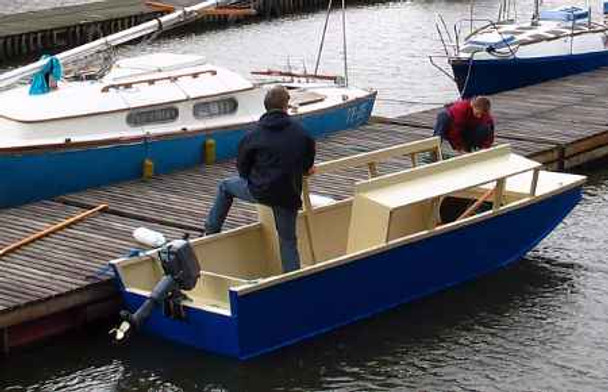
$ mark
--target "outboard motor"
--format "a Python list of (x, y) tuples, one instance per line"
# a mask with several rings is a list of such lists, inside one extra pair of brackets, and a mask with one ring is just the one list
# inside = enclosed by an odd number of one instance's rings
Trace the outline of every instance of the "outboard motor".
[(190, 243), (186, 240), (174, 240), (164, 245), (159, 251), (158, 256), (165, 274), (152, 291), (149, 297), (137, 311), (132, 314), (124, 310), (120, 314), (122, 321), (118, 327), (110, 331), (116, 341), (121, 341), (130, 335), (133, 328), (138, 329), (143, 325), (155, 307), (162, 306), (164, 314), (169, 317), (180, 319), (184, 319), (185, 315), (181, 303), (186, 297), (181, 290), (190, 290), (194, 288), (200, 276), (200, 266)]

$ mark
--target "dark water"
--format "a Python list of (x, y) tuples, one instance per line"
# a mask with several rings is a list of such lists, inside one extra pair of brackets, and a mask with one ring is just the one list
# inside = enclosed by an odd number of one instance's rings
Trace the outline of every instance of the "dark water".
[[(241, 363), (140, 335), (127, 346), (110, 346), (104, 326), (49, 341), (0, 361), (0, 391), (386, 391), (600, 391), (608, 389), (608, 275), (605, 226), (608, 219), (608, 160), (580, 171), (590, 176), (582, 202), (557, 230), (517, 265), (475, 282), (245, 363)], [(412, 1), (349, 7), (349, 58), (352, 84), (379, 88), (380, 98), (375, 113), (391, 115), (406, 113), (454, 98), (457, 94), (450, 81), (429, 65), (427, 55), (442, 53), (433, 25), (434, 13), (441, 12), (451, 22), (467, 12), (468, 2)], [(323, 13), (316, 13), (202, 33), (188, 33), (118, 50), (122, 56), (161, 50), (204, 54), (212, 61), (240, 71), (290, 64), (313, 66)], [(340, 72), (340, 42), (337, 14), (329, 33), (324, 72)], [(497, 7), (490, 1), (476, 5), (480, 15), (493, 16)]]

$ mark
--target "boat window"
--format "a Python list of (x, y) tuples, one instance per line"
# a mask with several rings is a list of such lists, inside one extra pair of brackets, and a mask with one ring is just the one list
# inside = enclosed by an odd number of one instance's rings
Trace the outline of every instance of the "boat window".
[(460, 51), (463, 53), (471, 53), (483, 51), (483, 49), (478, 46), (470, 45), (472, 46), (466, 46), (462, 47)]
[(524, 32), (512, 29), (510, 30), (500, 30), (500, 33), (503, 34), (517, 35), (524, 34)]
[(129, 125), (134, 127), (151, 124), (167, 123), (175, 121), (179, 117), (179, 112), (176, 107), (170, 106), (172, 107), (166, 107), (151, 109), (133, 111), (129, 113), (126, 120)]
[(238, 103), (236, 99), (232, 98), (228, 98), (215, 101), (206, 102), (202, 102), (196, 103), (193, 107), (193, 113), (194, 117), (198, 119), (207, 118), (225, 115), (230, 114), (236, 112), (238, 107)]

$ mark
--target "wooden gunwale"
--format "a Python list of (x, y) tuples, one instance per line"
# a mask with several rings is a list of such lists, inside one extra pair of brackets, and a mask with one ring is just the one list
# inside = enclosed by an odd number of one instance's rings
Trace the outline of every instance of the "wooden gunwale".
[[(144, 79), (138, 79), (131, 81), (114, 83), (103, 86), (101, 90), (102, 93), (108, 92), (110, 89), (131, 88), (135, 85), (140, 84), (145, 84), (152, 85), (156, 83), (156, 82), (168, 80), (168, 81), (175, 82), (179, 79), (185, 77), (191, 77), (195, 79), (204, 74), (208, 74), (212, 76), (217, 76), (217, 70), (202, 70), (204, 71), (188, 72), (190, 73), (171, 75), (173, 76), (166, 76), (154, 78)], [(201, 96), (192, 99), (204, 98), (208, 96)]]

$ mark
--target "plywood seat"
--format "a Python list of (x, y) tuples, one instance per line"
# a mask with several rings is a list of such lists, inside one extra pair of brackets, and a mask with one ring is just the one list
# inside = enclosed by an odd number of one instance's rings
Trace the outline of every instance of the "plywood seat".
[[(509, 145), (504, 145), (495, 148), (464, 155), (424, 166), (372, 179), (358, 183), (356, 187), (348, 238), (347, 252), (351, 253), (360, 251), (384, 244), (395, 239), (426, 230), (433, 230), (439, 222), (439, 211), (442, 198), (449, 195), (460, 193), (495, 182), (498, 189), (495, 193), (494, 203), (500, 205), (504, 200), (504, 191), (506, 178), (530, 171), (538, 172), (540, 164), (511, 153)], [(527, 195), (533, 194), (537, 181), (532, 181), (533, 185), (529, 185)]]

